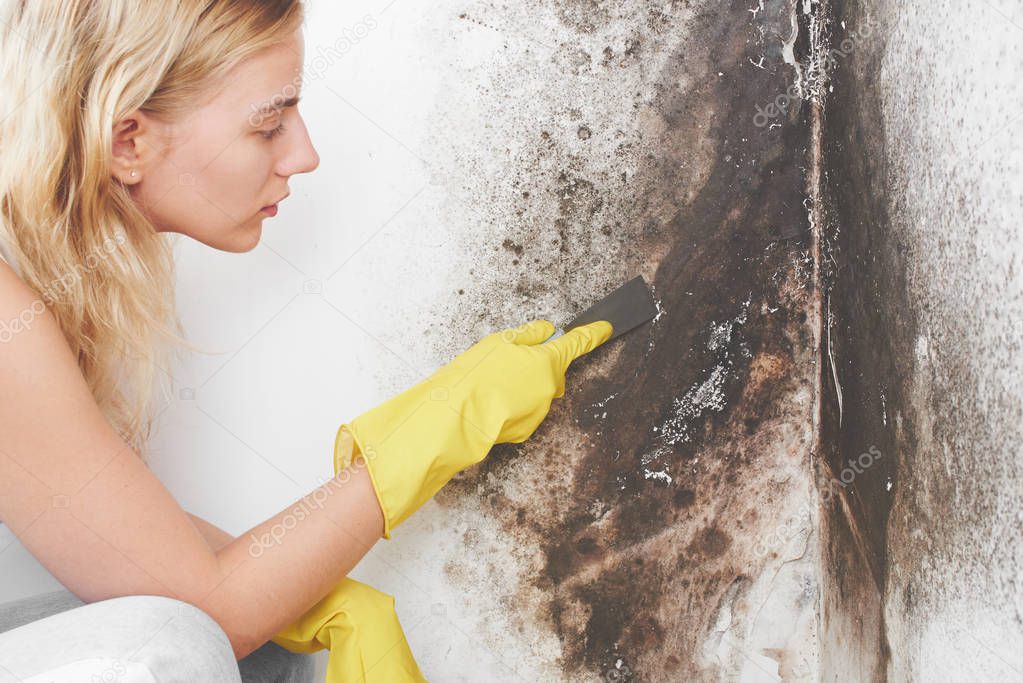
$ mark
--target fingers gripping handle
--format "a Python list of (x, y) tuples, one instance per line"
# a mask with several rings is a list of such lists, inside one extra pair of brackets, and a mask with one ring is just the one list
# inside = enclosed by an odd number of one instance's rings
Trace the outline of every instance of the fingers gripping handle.
[(552, 341), (564, 335), (564, 331), (560, 328), (556, 328), (554, 333), (550, 337), (546, 339), (543, 343), (547, 343)]
[(561, 357), (565, 359), (566, 365), (581, 356), (595, 349), (609, 339), (613, 333), (613, 325), (607, 321), (598, 321), (573, 328), (566, 333), (558, 327), (551, 336), (544, 340), (543, 344), (549, 344), (559, 347)]

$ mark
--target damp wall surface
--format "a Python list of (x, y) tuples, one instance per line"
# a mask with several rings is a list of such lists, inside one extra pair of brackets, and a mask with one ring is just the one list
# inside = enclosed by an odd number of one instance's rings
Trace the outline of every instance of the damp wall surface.
[(806, 183), (812, 143), (808, 109), (797, 104), (764, 119), (756, 114), (788, 89), (795, 75), (797, 7), (791, 2), (536, 2), (513, 5), (474, 1), (430, 12), (425, 28), (449, 69), (424, 152), (449, 198), (441, 213), (458, 228), (449, 244), (459, 256), (449, 275), (451, 298), (434, 312), (437, 329), (454, 329), (465, 338), (438, 340), (437, 357), (447, 359), (479, 334), (541, 315), (561, 323), (637, 273), (647, 277), (661, 311), (656, 321), (573, 366), (564, 397), (527, 444), (494, 448), (487, 460), (456, 478), (377, 555), (411, 579), (395, 585), (396, 599), (410, 610), (410, 623), (448, 621), (470, 636), (476, 653), (451, 648), (439, 633), (416, 627), (409, 637), (427, 672), (447, 681), (484, 675), (497, 680), (816, 680), (819, 538), (813, 462), (818, 389), (818, 309)]
[[(826, 356), (831, 360), (822, 377), (822, 479), (835, 476), (870, 449), (876, 449), (823, 507), (822, 676), (825, 680), (1017, 680), (1023, 676), (1023, 489), (1021, 346), (1023, 330), (1020, 259), (1023, 254), (1023, 148), (1018, 134), (1023, 96), (1019, 75), (1023, 62), (1023, 15), (1019, 3), (959, 1), (911, 2), (841, 0), (831, 5), (831, 47), (853, 38), (854, 47), (837, 59), (825, 108), (823, 131), (822, 227)], [(854, 40), (866, 30), (870, 40)]]

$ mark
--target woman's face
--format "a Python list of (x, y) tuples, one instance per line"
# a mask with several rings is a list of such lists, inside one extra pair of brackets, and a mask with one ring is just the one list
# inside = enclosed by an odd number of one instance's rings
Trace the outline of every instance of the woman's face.
[[(263, 221), (270, 216), (262, 210), (289, 194), (288, 181), (293, 174), (311, 172), (320, 162), (297, 107), (291, 101), (300, 94), (304, 44), (300, 30), (284, 43), (264, 50), (239, 64), (227, 79), (228, 85), (211, 101), (183, 119), (167, 124), (137, 110), (115, 125), (112, 174), (129, 188), (132, 197), (160, 232), (179, 232), (220, 250), (235, 252), (249, 251), (259, 243)], [(269, 113), (259, 113), (263, 107), (270, 107)]]

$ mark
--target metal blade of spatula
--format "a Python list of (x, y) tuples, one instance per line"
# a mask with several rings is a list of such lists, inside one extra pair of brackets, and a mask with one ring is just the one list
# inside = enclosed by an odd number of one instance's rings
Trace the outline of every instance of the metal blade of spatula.
[(562, 329), (558, 329), (545, 343), (554, 339), (573, 328), (600, 320), (606, 320), (612, 324), (613, 332), (608, 342), (640, 326), (656, 317), (658, 310), (648, 286), (641, 276), (637, 276), (614, 291), (578, 315)]

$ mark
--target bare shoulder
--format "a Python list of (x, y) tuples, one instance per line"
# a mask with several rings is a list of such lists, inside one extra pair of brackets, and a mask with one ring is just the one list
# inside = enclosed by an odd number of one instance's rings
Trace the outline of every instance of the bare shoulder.
[[(15, 509), (50, 490), (56, 492), (76, 468), (71, 453), (80, 453), (81, 438), (88, 442), (113, 444), (119, 437), (99, 410), (56, 319), (42, 298), (5, 262), (0, 259), (0, 385), (5, 389), (0, 394), (0, 518), (13, 526), (21, 515), (33, 512), (36, 505)], [(63, 469), (67, 473), (51, 478), (46, 473), (56, 474)]]
[(23, 281), (16, 271), (4, 260), (0, 257), (0, 315), (0, 344), (6, 345), (21, 331), (31, 325), (33, 315), (41, 315), (45, 309), (45, 303), (31, 287)]
[[(4, 261), (0, 260), (0, 366), (0, 379), (6, 387), (13, 388), (30, 376), (38, 381), (57, 380), (59, 385), (49, 385), (53, 388), (87, 390), (84, 380), (56, 319), (41, 296), (31, 287)], [(9, 389), (0, 400), (13, 398)]]
[(0, 422), (0, 516), (24, 545), (60, 582), (86, 601), (128, 594), (194, 595), (193, 583), (209, 576), (216, 568), (216, 559), (179, 505), (107, 419), (96, 402), (54, 314), (7, 263), (0, 263)]

